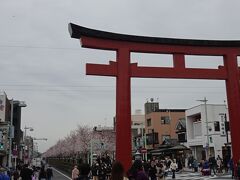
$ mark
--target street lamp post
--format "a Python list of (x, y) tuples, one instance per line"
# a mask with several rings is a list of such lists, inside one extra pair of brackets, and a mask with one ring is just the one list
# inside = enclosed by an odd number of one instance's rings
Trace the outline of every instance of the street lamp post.
[(49, 139), (45, 138), (37, 138), (33, 137), (33, 140), (42, 140), (47, 141)]
[(208, 100), (206, 98), (205, 96), (203, 100), (198, 100), (196, 101), (204, 102), (205, 114), (206, 128), (207, 143), (206, 144), (206, 159), (208, 159), (209, 155), (209, 143), (210, 145), (209, 140), (209, 129), (208, 122), (207, 107), (207, 102)]
[(25, 126), (24, 128), (25, 132), (24, 136), (26, 139), (27, 135), (27, 129), (31, 130), (29, 131), (33, 131), (35, 130), (31, 127), (27, 127)]
[[(144, 123), (141, 123), (141, 134), (142, 138), (141, 136), (142, 140), (142, 144), (144, 149), (146, 150), (146, 132), (143, 132), (144, 128), (143, 124), (144, 126)], [(144, 158), (147, 162), (147, 151), (144, 156)]]
[(11, 112), (10, 123), (9, 132), (10, 130), (9, 137), (9, 150), (8, 163), (8, 167), (11, 168), (12, 166), (12, 137), (13, 139), (12, 134), (13, 119), (13, 98), (11, 101)]
[(34, 142), (34, 149), (33, 147), (34, 151), (34, 157), (37, 157), (38, 155), (38, 143), (36, 142)]
[[(25, 125), (24, 130), (25, 130), (24, 139), (24, 152), (23, 150), (24, 154), (24, 163), (26, 163), (26, 159), (25, 161), (26, 157), (26, 153), (27, 139), (27, 129), (29, 129), (29, 131), (33, 131), (35, 130), (31, 127), (26, 127)], [(27, 161), (29, 157), (29, 154), (27, 154)]]

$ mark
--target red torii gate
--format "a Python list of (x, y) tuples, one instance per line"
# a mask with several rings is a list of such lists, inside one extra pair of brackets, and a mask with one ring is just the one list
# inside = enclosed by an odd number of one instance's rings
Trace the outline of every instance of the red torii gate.
[[(221, 41), (201, 40), (179, 39), (164, 38), (137, 36), (119, 34), (96, 30), (87, 28), (70, 23), (69, 26), (69, 31), (72, 38), (82, 39), (81, 40), (82, 47), (88, 48), (108, 50), (116, 51), (117, 56), (115, 61), (110, 61), (110, 65), (96, 64), (86, 64), (86, 75), (116, 76), (116, 159), (122, 162), (126, 171), (131, 165), (132, 156), (131, 145), (131, 85), (131, 77), (150, 78), (171, 78), (194, 79), (202, 79), (225, 80), (226, 86), (227, 96), (229, 111), (231, 134), (233, 156), (235, 164), (240, 158), (240, 130), (239, 131), (240, 123), (240, 94), (239, 73), (237, 61), (237, 58), (240, 54), (240, 41)], [(130, 63), (130, 52), (156, 53), (161, 54), (172, 54), (173, 56), (174, 67), (148, 67), (138, 66), (137, 63)], [(185, 55), (193, 55), (222, 56), (224, 59), (224, 65), (216, 69), (186, 68), (185, 65)]]

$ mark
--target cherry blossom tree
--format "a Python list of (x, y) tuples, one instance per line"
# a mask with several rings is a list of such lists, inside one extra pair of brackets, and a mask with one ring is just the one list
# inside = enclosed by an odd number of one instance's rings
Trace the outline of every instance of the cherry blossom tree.
[(77, 129), (72, 131), (71, 131), (69, 135), (63, 139), (61, 139), (53, 146), (48, 149), (44, 154), (45, 157), (74, 157), (79, 154), (83, 154), (86, 158), (92, 146), (92, 148), (93, 152), (99, 154), (107, 152), (112, 153), (115, 151), (115, 133), (113, 130), (109, 129), (104, 130), (104, 128), (100, 131), (93, 131), (93, 129), (88, 126), (81, 126), (79, 125)]

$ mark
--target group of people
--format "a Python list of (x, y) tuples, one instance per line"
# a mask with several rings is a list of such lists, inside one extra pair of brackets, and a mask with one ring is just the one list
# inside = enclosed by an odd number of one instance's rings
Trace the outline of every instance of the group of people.
[(88, 164), (83, 164), (79, 166), (79, 168), (75, 165), (72, 171), (72, 180), (86, 180), (90, 179), (91, 176), (93, 180), (119, 180), (123, 178), (124, 177), (129, 179), (140, 180), (150, 179), (153, 180), (162, 180), (171, 173), (173, 179), (175, 178), (175, 174), (176, 170), (181, 171), (182, 167), (182, 163), (177, 163), (177, 160), (175, 159), (172, 160), (168, 158), (161, 160), (153, 159), (146, 162), (139, 160), (135, 160), (132, 165), (130, 169), (128, 170), (126, 174), (124, 174), (124, 169), (121, 163), (116, 161), (112, 164), (109, 158), (98, 158), (93, 164), (91, 168)]
[[(123, 166), (120, 162), (116, 161), (112, 163), (110, 159), (106, 158), (98, 158), (91, 167), (87, 164), (83, 164), (78, 168), (76, 165), (72, 171), (72, 180), (89, 180), (91, 176), (92, 180), (122, 180), (126, 179), (133, 180), (165, 180), (166, 176), (170, 176), (175, 180), (175, 173), (177, 172), (181, 173), (183, 169), (183, 162), (179, 159), (172, 159), (168, 158), (162, 159), (158, 159), (154, 158), (150, 160), (146, 161), (139, 160), (135, 160), (132, 165), (131, 168), (126, 171)], [(207, 160), (199, 162), (195, 159), (192, 161), (190, 161), (189, 167), (193, 168), (194, 172), (202, 173), (202, 175), (216, 175), (216, 173), (222, 173), (223, 169), (223, 160), (218, 156), (215, 160), (215, 156), (209, 156), (211, 157)], [(232, 171), (237, 173), (231, 176), (240, 178), (240, 159), (235, 168), (231, 158), (227, 164), (227, 168), (223, 171), (227, 172)]]
[(100, 157), (100, 155), (93, 163), (92, 167), (91, 167), (87, 164), (81, 164), (79, 168), (75, 165), (73, 170), (72, 171), (72, 179), (75, 180), (84, 180), (88, 178), (86, 177), (89, 177), (90, 172), (93, 179), (94, 180), (106, 180), (110, 178), (111, 174), (112, 166), (112, 162), (109, 156), (104, 156)]
[(0, 170), (0, 180), (38, 180), (51, 180), (53, 176), (53, 172), (51, 166), (44, 166), (46, 165), (39, 167), (31, 166), (27, 164), (23, 164), (25, 165), (19, 165), (13, 170), (11, 169), (9, 170), (5, 168), (1, 167)]
[(160, 160), (154, 159), (147, 162), (143, 162), (140, 160), (135, 160), (131, 168), (127, 171), (127, 175), (128, 179), (133, 180), (150, 180), (148, 179), (155, 180), (164, 180), (167, 175), (171, 172), (172, 178), (175, 179), (175, 173), (178, 169), (178, 165), (176, 159), (171, 160), (166, 158), (165, 160)]
[(232, 178), (236, 177), (240, 178), (240, 159), (236, 165), (235, 166), (232, 158), (228, 159), (223, 159), (218, 155), (216, 159), (214, 156), (210, 155), (209, 159), (203, 160), (202, 160), (198, 163), (196, 159), (190, 157), (188, 166), (194, 170), (194, 172), (201, 172), (203, 176), (216, 176), (216, 174), (227, 174), (231, 173), (232, 174)]
[(17, 173), (16, 172), (15, 178), (16, 180), (20, 177), (25, 180), (51, 180), (53, 177), (53, 171), (51, 166), (49, 165), (38, 167), (31, 167), (28, 165), (24, 165), (20, 170), (19, 177)]

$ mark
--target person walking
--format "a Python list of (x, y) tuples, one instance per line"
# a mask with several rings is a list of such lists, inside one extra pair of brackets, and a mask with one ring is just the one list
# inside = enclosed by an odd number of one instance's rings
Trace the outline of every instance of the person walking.
[(42, 166), (39, 173), (39, 180), (46, 180), (47, 177), (46, 172), (44, 166)]
[(20, 177), (24, 180), (32, 180), (33, 171), (29, 168), (28, 169), (28, 165), (26, 163), (21, 170), (20, 175)]
[(81, 165), (80, 168), (80, 173), (78, 178), (76, 179), (79, 180), (90, 180), (89, 174), (90, 174), (91, 169), (89, 165), (90, 164), (85, 164), (85, 163)]
[(164, 174), (165, 170), (164, 163), (162, 162), (160, 162), (156, 164), (157, 174), (157, 180), (164, 180), (165, 179), (165, 175)]
[(194, 171), (194, 172), (198, 172), (198, 161), (194, 158), (192, 165), (192, 167)]
[(47, 180), (51, 180), (53, 177), (53, 171), (50, 165), (49, 165), (46, 171)]
[(93, 180), (98, 180), (99, 168), (100, 170), (99, 165), (100, 164), (96, 161), (95, 161), (92, 166), (91, 168), (91, 172)]
[(12, 176), (13, 180), (18, 180), (20, 178), (20, 174), (18, 170), (19, 169), (15, 169)]
[(156, 166), (154, 161), (151, 161), (151, 164), (148, 170), (148, 175), (151, 180), (156, 180), (157, 176), (156, 177), (157, 171)]
[(172, 171), (172, 179), (175, 179), (175, 174), (177, 167), (176, 159), (174, 159), (170, 166), (170, 168)]
[(219, 158), (217, 158), (217, 172), (219, 173), (223, 173), (222, 170), (222, 160)]
[(228, 165), (232, 175), (232, 180), (234, 177), (234, 165), (233, 158), (231, 158), (228, 163)]
[(182, 173), (183, 169), (183, 165), (181, 159), (179, 157), (177, 160), (177, 166), (178, 168), (177, 169), (179, 173)]
[(133, 164), (130, 169), (129, 168), (127, 175), (128, 173), (128, 176), (129, 180), (149, 180), (146, 174), (143, 169), (142, 161), (140, 160), (135, 160)]
[(112, 166), (111, 175), (110, 180), (126, 180), (129, 179), (124, 176), (124, 168), (121, 162), (117, 161), (115, 161)]
[(75, 165), (72, 171), (72, 180), (77, 180), (78, 176), (79, 176), (79, 172), (78, 167), (79, 166)]
[(210, 169), (210, 175), (212, 175), (212, 170), (214, 174), (215, 177), (216, 175), (216, 168), (217, 164), (216, 160), (214, 156), (210, 155), (209, 162), (208, 160)]
[(240, 180), (240, 160), (239, 158), (237, 165), (236, 174), (237, 172), (237, 179)]
[(10, 177), (8, 176), (6, 171), (8, 170), (2, 167), (0, 167), (0, 180), (10, 180)]

